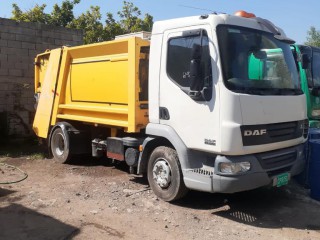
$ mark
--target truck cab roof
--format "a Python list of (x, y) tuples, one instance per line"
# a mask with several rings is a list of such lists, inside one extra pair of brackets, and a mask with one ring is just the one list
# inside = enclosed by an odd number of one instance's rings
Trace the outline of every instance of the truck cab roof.
[(268, 22), (277, 32), (279, 32), (281, 36), (286, 37), (285, 33), (281, 28), (277, 27), (267, 20), (260, 18), (247, 18), (223, 13), (221, 14), (211, 13), (213, 14), (205, 15), (188, 17), (159, 21), (155, 22), (153, 27), (152, 34), (162, 34), (164, 31), (179, 28), (209, 24), (213, 26), (214, 31), (218, 25), (223, 24), (239, 26), (270, 32), (273, 32), (274, 30), (267, 26), (264, 21)]

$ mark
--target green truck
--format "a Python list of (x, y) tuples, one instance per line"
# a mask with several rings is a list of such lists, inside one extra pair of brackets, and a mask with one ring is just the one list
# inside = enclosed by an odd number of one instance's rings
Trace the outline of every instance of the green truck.
[[(296, 66), (299, 73), (301, 85), (301, 90), (305, 93), (307, 106), (307, 110), (310, 128), (320, 128), (320, 48), (303, 45), (299, 45), (293, 44), (291, 48), (296, 60)], [(251, 80), (264, 81), (266, 84), (271, 86), (280, 81), (285, 85), (285, 81), (281, 81), (277, 76), (285, 76), (291, 73), (285, 66), (282, 49), (277, 49), (259, 50), (259, 52), (253, 50), (249, 57), (248, 65), (249, 79)], [(286, 91), (286, 86), (282, 87), (281, 91)], [(282, 70), (281, 74), (277, 73)]]
[(307, 106), (307, 111), (309, 122), (310, 128), (320, 128), (320, 48), (303, 45), (292, 45), (294, 55), (296, 56), (297, 62), (297, 67), (300, 75), (301, 87), (306, 96)]

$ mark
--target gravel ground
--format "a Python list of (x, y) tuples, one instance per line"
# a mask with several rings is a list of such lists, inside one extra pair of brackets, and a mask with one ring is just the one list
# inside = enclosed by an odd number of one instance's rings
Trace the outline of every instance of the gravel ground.
[[(261, 240), (265, 239), (272, 240), (286, 239), (309, 240), (320, 239), (320, 203), (309, 198), (308, 191), (293, 181), (289, 185), (279, 188), (263, 188), (252, 191), (234, 194), (211, 194), (192, 191), (183, 199), (174, 203), (168, 203), (159, 199), (153, 194), (144, 178), (139, 177), (128, 174), (128, 169), (121, 164), (113, 165), (106, 160), (83, 159), (76, 164), (60, 164), (54, 160), (48, 159), (36, 159), (27, 156), (23, 157), (1, 157), (0, 161), (17, 166), (28, 174), (28, 178), (20, 183), (0, 185), (0, 239), (74, 239), (78, 240), (99, 239), (211, 239), (237, 240), (250, 239)], [(0, 182), (22, 177), (21, 173), (0, 166)]]

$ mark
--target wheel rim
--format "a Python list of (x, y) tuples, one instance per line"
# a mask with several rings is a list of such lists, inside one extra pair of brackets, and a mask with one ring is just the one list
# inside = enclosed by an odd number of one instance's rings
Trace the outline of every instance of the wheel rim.
[(171, 171), (169, 163), (164, 159), (163, 158), (159, 158), (154, 165), (153, 170), (153, 179), (155, 180), (156, 184), (162, 188), (168, 188), (171, 182)]
[(58, 156), (62, 156), (64, 154), (65, 148), (65, 142), (64, 137), (62, 133), (59, 133), (55, 135), (54, 142), (54, 151)]

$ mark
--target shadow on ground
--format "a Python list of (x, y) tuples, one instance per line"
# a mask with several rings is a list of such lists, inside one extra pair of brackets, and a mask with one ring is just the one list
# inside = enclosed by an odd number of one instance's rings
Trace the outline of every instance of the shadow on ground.
[(0, 202), (2, 197), (6, 197), (15, 192), (15, 191), (10, 190), (2, 188), (1, 189), (1, 184), (0, 187)]
[(37, 139), (31, 138), (29, 139), (17, 140), (16, 142), (7, 140), (9, 141), (8, 142), (0, 144), (0, 157), (9, 157), (13, 158), (22, 157), (27, 157), (43, 158), (48, 156), (48, 152), (45, 144), (40, 144)]
[(183, 207), (206, 210), (210, 210), (213, 214), (230, 220), (249, 225), (264, 228), (288, 228), (316, 230), (320, 230), (320, 205), (306, 196), (297, 196), (287, 187), (281, 188), (264, 188), (240, 193), (230, 194), (213, 194), (198, 192), (191, 192), (183, 199), (176, 203), (178, 205)]
[[(78, 166), (89, 167), (104, 166), (109, 167), (114, 165), (110, 159), (104, 157), (98, 158), (93, 157), (88, 154), (89, 155), (80, 155), (72, 156), (72, 159), (66, 162), (65, 164), (72, 166)], [(54, 160), (53, 158), (52, 160)]]
[(43, 240), (48, 239), (70, 239), (79, 233), (79, 229), (61, 222), (53, 218), (36, 212), (30, 209), (24, 207), (18, 204), (12, 204), (6, 207), (0, 208), (0, 239), (13, 239), (34, 240), (39, 239)]

